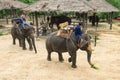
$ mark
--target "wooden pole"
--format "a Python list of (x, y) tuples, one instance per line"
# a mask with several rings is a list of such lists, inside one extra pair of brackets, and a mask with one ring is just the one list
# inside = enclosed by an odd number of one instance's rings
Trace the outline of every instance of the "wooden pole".
[(15, 9), (12, 5), (11, 9), (12, 9), (13, 18), (15, 18)]
[(4, 17), (3, 13), (4, 15), (4, 10), (2, 10), (2, 14), (1, 18), (3, 19)]
[(92, 14), (95, 16), (95, 42), (94, 46), (96, 46), (97, 41), (97, 37), (96, 32), (97, 32), (98, 24), (96, 21), (97, 20), (96, 17), (96, 13)]
[(38, 26), (38, 12), (35, 12), (35, 16), (36, 24), (36, 33), (37, 37), (39, 37), (39, 33)]
[(88, 26), (87, 21), (88, 13), (85, 13), (85, 31), (86, 31)]
[(85, 28), (85, 13), (83, 11), (83, 28)]
[(83, 29), (84, 33), (86, 33), (87, 27), (87, 13), (83, 12)]
[(110, 30), (112, 30), (112, 13), (114, 12), (110, 12), (109, 14), (110, 20)]
[[(6, 19), (6, 24), (9, 24), (7, 15), (5, 15)], [(7, 10), (4, 11), (7, 13)]]
[(34, 18), (34, 13), (32, 13), (32, 17), (33, 25), (35, 23)]
[(9, 24), (7, 14), (6, 16), (6, 23)]

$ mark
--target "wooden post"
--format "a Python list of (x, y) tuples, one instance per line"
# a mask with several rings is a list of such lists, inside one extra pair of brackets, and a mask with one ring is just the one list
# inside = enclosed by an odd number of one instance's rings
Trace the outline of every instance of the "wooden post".
[(13, 18), (15, 18), (15, 9), (12, 5), (11, 9), (12, 9)]
[(6, 16), (6, 23), (9, 24), (9, 23), (7, 15)]
[(2, 14), (1, 18), (4, 19), (3, 13), (4, 15), (4, 10), (2, 10)]
[(83, 28), (85, 28), (85, 13), (83, 11)]
[(32, 13), (32, 18), (33, 24), (35, 24), (34, 17), (34, 13)]
[(39, 37), (39, 33), (38, 26), (38, 12), (35, 12), (35, 16), (36, 24), (36, 36)]
[(44, 13), (44, 21), (46, 21), (46, 15)]
[(96, 21), (96, 13), (92, 14), (95, 16), (95, 42), (94, 46), (96, 46), (97, 41), (97, 37), (96, 32), (97, 32), (98, 24)]
[(86, 31), (88, 26), (87, 21), (88, 13), (85, 13), (85, 31)]
[(114, 12), (110, 12), (109, 15), (110, 19), (109, 17), (110, 21), (110, 30), (112, 30), (112, 13)]
[(87, 28), (87, 13), (83, 12), (83, 31), (86, 32)]

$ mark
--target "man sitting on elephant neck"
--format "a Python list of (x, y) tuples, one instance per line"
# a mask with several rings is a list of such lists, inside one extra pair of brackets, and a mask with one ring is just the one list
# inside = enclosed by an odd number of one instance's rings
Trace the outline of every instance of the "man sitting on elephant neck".
[(78, 41), (78, 47), (81, 47), (83, 46), (80, 46), (80, 42), (81, 44), (83, 40), (81, 38), (82, 34), (81, 25), (83, 24), (79, 23), (75, 28), (74, 32), (75, 30), (75, 33), (76, 37), (77, 35)]
[(24, 15), (21, 15), (20, 22), (19, 26), (23, 28), (24, 29), (26, 29), (30, 26), (34, 24), (31, 22), (29, 23), (31, 24), (26, 23), (26, 19)]

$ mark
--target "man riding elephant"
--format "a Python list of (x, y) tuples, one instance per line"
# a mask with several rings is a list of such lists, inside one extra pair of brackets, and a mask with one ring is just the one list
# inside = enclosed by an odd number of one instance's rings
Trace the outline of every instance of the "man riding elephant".
[[(70, 56), (68, 60), (70, 62), (72, 62), (72, 67), (75, 68), (77, 67), (76, 62), (77, 55), (76, 53), (78, 49), (80, 49), (87, 52), (87, 58), (88, 62), (91, 66), (92, 67), (94, 68), (94, 66), (91, 62), (91, 58), (92, 50), (89, 48), (91, 48), (90, 45), (91, 47), (90, 43), (91, 45), (90, 36), (87, 34), (82, 34), (83, 40), (84, 40), (80, 45), (84, 45), (81, 47), (80, 47), (76, 44), (78, 44), (78, 39), (75, 34), (75, 32), (72, 32), (72, 33), (69, 39), (58, 36), (56, 36), (57, 32), (54, 32), (50, 34), (46, 41), (46, 48), (48, 53), (47, 60), (50, 61), (51, 61), (51, 53), (53, 52), (57, 52), (58, 54), (59, 61), (62, 61), (60, 62), (64, 61), (62, 54), (64, 52), (68, 52)], [(84, 41), (87, 42), (86, 41), (88, 42), (86, 43), (84, 43)]]
[(76, 26), (74, 32), (75, 30), (75, 35), (77, 36), (78, 40), (78, 46), (81, 47), (80, 44), (81, 42), (82, 44), (82, 39), (81, 38), (82, 34), (81, 25), (83, 24), (79, 23), (80, 24)]
[(23, 50), (27, 50), (26, 49), (25, 39), (27, 39), (29, 45), (29, 49), (32, 50), (33, 50), (33, 46), (36, 54), (37, 52), (35, 44), (35, 38), (34, 33), (35, 35), (35, 31), (34, 27), (26, 28), (28, 29), (23, 29), (22, 26), (18, 25), (20, 24), (20, 19), (12, 19), (12, 23), (14, 23), (12, 29), (11, 30), (11, 34), (13, 38), (13, 44), (15, 44), (15, 39), (17, 38), (20, 42), (20, 47), (22, 44)]
[(28, 23), (30, 24), (26, 23), (26, 19), (24, 15), (21, 15), (21, 17), (17, 19), (19, 19), (19, 27), (23, 27), (21, 28), (26, 29), (30, 27), (31, 26), (33, 26), (33, 23), (32, 22)]

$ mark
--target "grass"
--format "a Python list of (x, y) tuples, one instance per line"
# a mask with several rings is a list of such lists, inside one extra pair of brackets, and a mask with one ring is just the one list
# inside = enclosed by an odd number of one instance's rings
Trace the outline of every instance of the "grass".
[(97, 36), (96, 35), (96, 40), (100, 40), (101, 39)]
[(117, 25), (120, 27), (120, 24)]
[(3, 33), (0, 33), (0, 36), (3, 36)]

